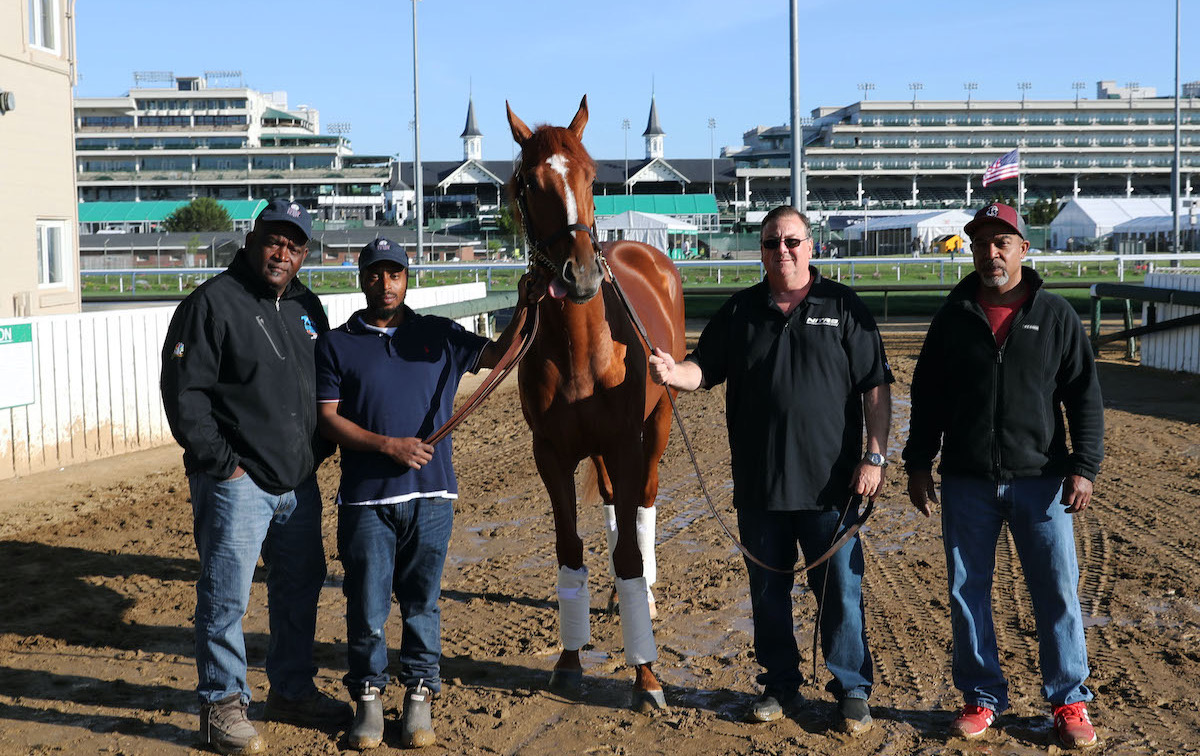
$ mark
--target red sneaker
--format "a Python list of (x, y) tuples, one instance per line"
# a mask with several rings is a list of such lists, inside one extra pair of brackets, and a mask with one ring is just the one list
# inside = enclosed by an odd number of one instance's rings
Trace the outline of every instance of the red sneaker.
[(995, 719), (995, 711), (984, 707), (968, 704), (961, 709), (951, 724), (949, 729), (951, 734), (968, 740), (976, 739), (984, 735)]
[(1053, 707), (1054, 730), (1059, 740), (1063, 746), (1070, 749), (1087, 748), (1097, 744), (1097, 736), (1089, 717), (1086, 706), (1086, 702), (1080, 701), (1075, 703)]

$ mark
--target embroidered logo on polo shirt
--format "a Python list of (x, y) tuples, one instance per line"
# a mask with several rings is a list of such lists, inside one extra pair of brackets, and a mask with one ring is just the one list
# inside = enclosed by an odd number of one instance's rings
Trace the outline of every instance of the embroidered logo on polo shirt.
[(318, 334), (309, 316), (307, 315), (302, 315), (301, 320), (304, 327), (305, 331), (309, 336), (311, 340), (315, 340), (318, 338)]
[(1040, 331), (1040, 326), (1036, 324), (1024, 324), (1022, 327), (1025, 329), (1035, 331)]
[(182, 358), (184, 354), (185, 350), (185, 344), (181, 341), (176, 344), (172, 352), (174, 358)]
[(808, 317), (806, 320), (806, 325), (837, 327), (841, 321), (838, 318), (822, 317)]

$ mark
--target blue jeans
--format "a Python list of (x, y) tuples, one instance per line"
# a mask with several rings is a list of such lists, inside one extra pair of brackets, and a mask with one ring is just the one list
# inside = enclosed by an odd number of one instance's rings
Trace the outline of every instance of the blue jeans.
[(453, 522), (452, 501), (437, 496), (384, 505), (344, 505), (339, 507), (338, 544), (345, 572), (343, 591), (347, 600), (348, 671), (343, 680), (353, 695), (368, 685), (382, 689), (389, 683), (385, 628), (394, 592), (403, 621), (397, 680), (409, 687), (422, 681), (435, 692), (440, 691), (440, 612), (439, 605), (441, 578)]
[(1084, 683), (1089, 674), (1085, 637), (1077, 591), (1079, 577), (1072, 518), (1061, 502), (1063, 479), (1055, 477), (1023, 478), (998, 483), (979, 478), (944, 475), (942, 481), (942, 526), (949, 584), (953, 642), (953, 683), (964, 695), (964, 702), (1002, 712), (1008, 708), (1008, 686), (999, 662), (991, 599), (996, 547), (1003, 523), (1007, 521), (1026, 580), (1035, 617), (1043, 684), (1041, 693), (1053, 706), (1091, 700), (1093, 696)]
[(321, 499), (315, 476), (310, 476), (296, 490), (280, 495), (263, 492), (248, 474), (223, 482), (203, 473), (189, 476), (194, 518), (194, 535), (202, 570), (196, 585), (197, 598), (195, 625), (198, 694), (201, 702), (214, 702), (239, 692), (244, 702), (251, 700), (246, 680), (247, 665), (242, 619), (247, 610), (254, 572), (260, 552), (266, 567), (270, 635), (265, 667), (272, 689), (290, 698), (303, 697), (315, 689), (313, 655), (317, 602), (327, 572), (321, 536)]
[[(820, 627), (820, 643), (827, 668), (833, 677), (825, 689), (839, 698), (869, 698), (873, 684), (873, 667), (866, 637), (862, 593), (864, 559), (860, 540), (857, 535), (824, 564), (808, 573), (809, 585), (820, 605), (826, 570), (829, 574)], [(755, 654), (764, 671), (757, 680), (768, 688), (791, 695), (802, 683), (792, 609), (792, 592), (795, 575), (768, 571), (745, 559), (750, 582)], [(807, 562), (821, 556), (833, 541), (840, 512), (771, 512), (742, 508), (737, 510), (741, 542), (757, 559), (772, 567), (789, 570), (797, 561), (797, 546)], [(847, 516), (852, 520), (857, 516), (857, 505)]]

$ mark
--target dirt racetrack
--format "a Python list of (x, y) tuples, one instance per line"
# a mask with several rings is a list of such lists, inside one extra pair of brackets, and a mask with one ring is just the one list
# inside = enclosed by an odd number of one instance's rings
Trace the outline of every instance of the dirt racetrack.
[[(529, 456), (529, 438), (510, 382), (455, 434), (461, 490), (443, 597), (445, 690), (434, 711), (439, 743), (428, 753), (571, 754), (929, 754), (954, 753), (1031, 754), (1057, 752), (1040, 692), (1033, 619), (1011, 543), (1001, 540), (995, 593), (1002, 660), (1011, 680), (1013, 707), (982, 743), (948, 739), (943, 732), (959, 700), (949, 681), (949, 622), (938, 521), (921, 518), (905, 501), (903, 472), (893, 466), (875, 516), (865, 530), (868, 630), (876, 660), (875, 728), (855, 741), (827, 729), (832, 703), (824, 692), (825, 671), (793, 715), (769, 725), (744, 724), (741, 712), (757, 692), (744, 567), (703, 502), (681, 443), (674, 437), (663, 462), (658, 537), (658, 673), (666, 687), (670, 710), (648, 717), (626, 710), (631, 674), (623, 665), (618, 620), (603, 610), (609, 587), (599, 511), (583, 511), (582, 525), (592, 577), (593, 645), (584, 650), (585, 686), (581, 701), (566, 700), (544, 690), (558, 648), (552, 529), (548, 502)], [(185, 754), (197, 750), (191, 617), (196, 563), (187, 490), (177, 449), (169, 447), (0, 484), (0, 754)], [(1194, 753), (1200, 751), (1200, 513), (1200, 379), (1139, 369), (1110, 352), (1103, 363), (1108, 453), (1090, 510), (1077, 518), (1082, 598), (1096, 699), (1091, 709), (1102, 740), (1094, 754)], [(317, 650), (320, 687), (344, 697), (344, 604), (334, 538), (335, 508), (329, 503), (324, 521), (330, 576), (321, 600)], [(731, 517), (722, 391), (684, 396), (681, 405), (717, 503)], [(896, 460), (906, 430), (908, 385), (922, 333), (885, 333), (896, 377), (892, 456)], [(344, 733), (261, 724), (272, 754), (335, 754), (345, 752)], [(257, 581), (245, 622), (258, 720), (265, 695), (266, 591)], [(798, 588), (797, 633), (807, 657), (814, 606), (806, 588)], [(389, 728), (381, 754), (398, 750), (398, 689), (386, 693)], [(336, 492), (336, 466), (327, 462), (320, 477), (326, 501)], [(400, 626), (393, 615), (391, 645)]]

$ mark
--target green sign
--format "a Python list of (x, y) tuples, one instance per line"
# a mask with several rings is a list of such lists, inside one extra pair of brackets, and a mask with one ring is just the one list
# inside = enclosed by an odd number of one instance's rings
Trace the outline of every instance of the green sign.
[(36, 400), (34, 351), (32, 323), (18, 323), (7, 325), (0, 325), (0, 408), (8, 408), (32, 404)]

